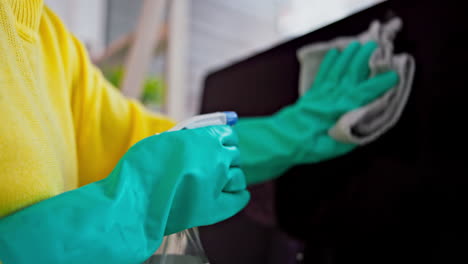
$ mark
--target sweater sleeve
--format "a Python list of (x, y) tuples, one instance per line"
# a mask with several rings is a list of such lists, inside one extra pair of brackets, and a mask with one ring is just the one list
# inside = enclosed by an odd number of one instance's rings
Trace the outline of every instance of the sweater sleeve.
[(65, 48), (63, 48), (64, 57), (68, 58), (71, 83), (71, 105), (76, 137), (80, 186), (99, 180), (108, 175), (128, 148), (138, 141), (153, 134), (162, 132), (171, 128), (175, 124), (171, 120), (161, 115), (149, 112), (140, 103), (126, 98), (105, 79), (100, 71), (91, 63), (83, 44), (79, 41), (64, 27), (60, 21), (47, 7), (44, 14), (56, 25), (56, 30)]

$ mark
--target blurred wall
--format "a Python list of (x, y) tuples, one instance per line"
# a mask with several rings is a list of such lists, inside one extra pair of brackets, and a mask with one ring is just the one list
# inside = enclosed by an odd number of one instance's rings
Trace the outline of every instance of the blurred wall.
[(55, 12), (56, 12), (69, 29), (71, 31), (86, 45), (91, 55), (91, 56), (99, 54), (104, 50), (105, 44), (106, 20), (107, 7), (106, 9), (107, 0), (45, 0), (45, 3)]
[(121, 36), (121, 35), (131, 31), (135, 26), (137, 22), (143, 0), (109, 0), (107, 4), (107, 25), (106, 36), (105, 36), (107, 44), (115, 40)]

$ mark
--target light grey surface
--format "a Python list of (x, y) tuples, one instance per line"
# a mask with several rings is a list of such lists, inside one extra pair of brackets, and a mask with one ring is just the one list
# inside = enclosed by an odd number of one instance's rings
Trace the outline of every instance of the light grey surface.
[(107, 5), (107, 30), (106, 43), (108, 44), (122, 36), (122, 35), (132, 31), (137, 23), (142, 3), (142, 0), (108, 0)]
[(393, 42), (402, 25), (402, 21), (398, 18), (394, 18), (388, 22), (383, 24), (377, 21), (372, 23), (367, 31), (357, 36), (351, 37), (342, 37), (331, 41), (314, 44), (306, 46), (298, 50), (298, 57), (301, 65), (299, 91), (302, 94), (310, 88), (313, 82), (321, 62), (327, 51), (333, 48), (343, 49), (352, 41), (356, 40), (364, 43), (372, 40), (378, 43), (379, 47), (372, 56), (369, 64), (371, 72), (371, 76), (390, 70), (394, 70), (399, 73), (400, 80), (398, 85), (373, 102), (355, 110), (347, 113), (341, 117), (335, 126), (329, 130), (329, 135), (342, 142), (359, 144), (363, 145), (372, 142), (393, 127), (399, 119), (408, 99), (411, 90), (415, 67), (414, 58), (408, 54), (399, 54), (397, 55), (393, 53)]

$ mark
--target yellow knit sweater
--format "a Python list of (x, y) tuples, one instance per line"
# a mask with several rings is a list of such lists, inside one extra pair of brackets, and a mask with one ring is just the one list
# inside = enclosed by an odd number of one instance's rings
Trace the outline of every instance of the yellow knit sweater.
[(149, 113), (137, 102), (126, 100), (105, 80), (100, 72), (90, 62), (82, 44), (68, 32), (57, 16), (44, 6), (42, 0), (0, 0), (0, 214), (0, 218), (24, 207), (55, 195), (101, 179), (108, 175), (119, 159), (132, 144), (149, 135), (166, 130), (174, 124), (169, 119)]

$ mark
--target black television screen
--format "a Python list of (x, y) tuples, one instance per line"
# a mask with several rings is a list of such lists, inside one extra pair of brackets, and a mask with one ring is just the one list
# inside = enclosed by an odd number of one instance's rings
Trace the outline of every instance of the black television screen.
[(293, 237), (305, 242), (306, 263), (360, 263), (364, 262), (383, 263), (468, 263), (466, 251), (467, 241), (467, 186), (468, 168), (465, 133), (466, 105), (468, 86), (466, 68), (468, 57), (466, 36), (468, 35), (467, 10), (461, 2), (433, 0), (394, 1), (382, 3), (325, 27), (272, 48), (235, 64), (211, 73), (206, 77), (201, 110), (202, 113), (224, 110), (236, 110), (240, 116), (259, 116), (272, 114), (283, 106), (293, 103), (298, 96), (299, 65), (296, 56), (297, 49), (307, 44), (363, 32), (375, 18), (384, 21), (394, 16), (402, 17), (404, 25), (395, 42), (397, 52), (408, 52), (416, 58), (416, 72), (411, 96), (401, 119), (393, 129), (377, 141), (340, 158), (319, 164), (295, 167), (274, 182), (276, 217), (280, 228)]

